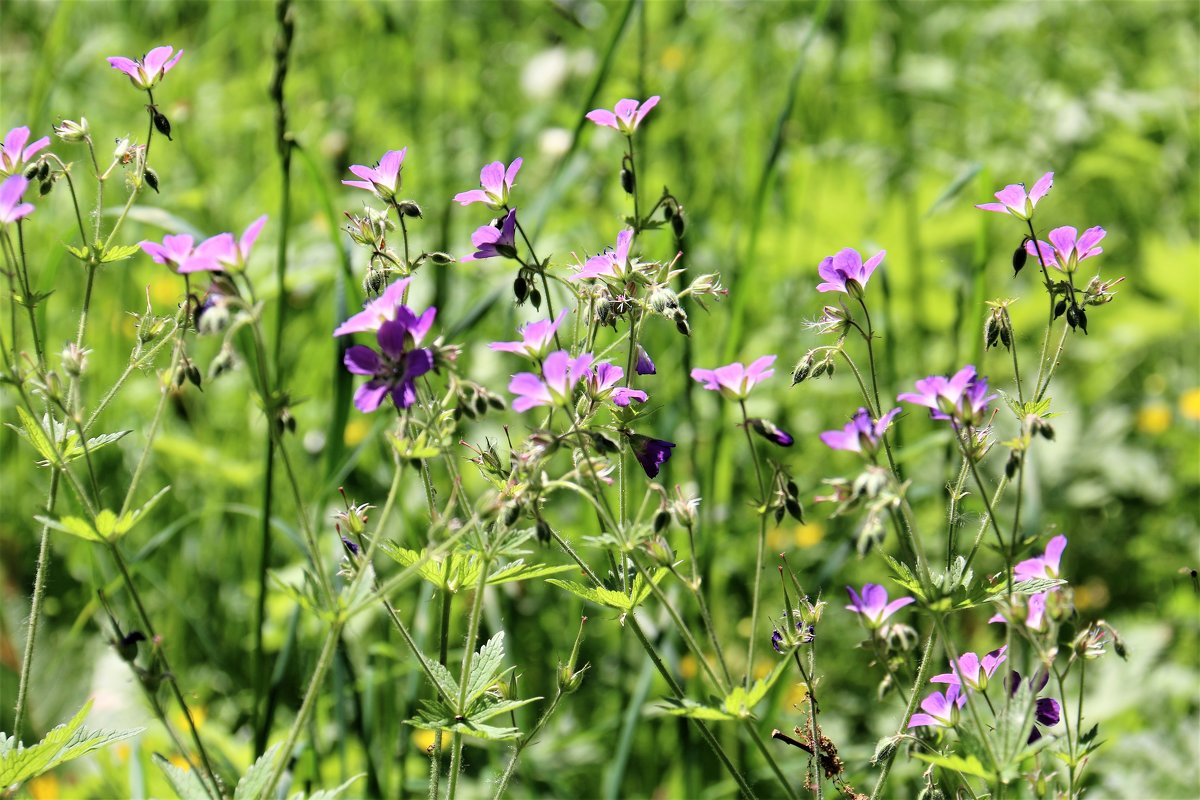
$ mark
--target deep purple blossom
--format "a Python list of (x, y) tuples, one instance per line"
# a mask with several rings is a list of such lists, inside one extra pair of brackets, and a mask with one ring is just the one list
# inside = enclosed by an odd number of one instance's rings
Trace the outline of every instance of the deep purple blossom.
[(28, 180), (19, 174), (14, 174), (4, 180), (0, 187), (0, 225), (6, 225), (28, 216), (34, 211), (34, 205), (21, 202), (22, 195), (28, 186)]
[(513, 376), (508, 388), (517, 397), (512, 406), (515, 411), (522, 412), (537, 406), (569, 404), (572, 398), (574, 387), (589, 375), (589, 368), (594, 360), (592, 354), (584, 353), (574, 359), (566, 350), (560, 350), (549, 354), (543, 362), (541, 375), (529, 372), (519, 373)]
[(936, 727), (952, 727), (957, 723), (958, 715), (958, 710), (964, 706), (967, 698), (958, 685), (952, 684), (947, 689), (944, 695), (939, 692), (934, 692), (923, 699), (921, 703), (921, 707), (925, 713), (919, 713), (913, 714), (908, 723), (908, 728), (925, 726)]
[(761, 418), (749, 418), (746, 422), (754, 432), (775, 444), (782, 447), (789, 447), (793, 445), (794, 439), (791, 434), (779, 427), (772, 421)]
[(632, 266), (629, 254), (633, 236), (633, 231), (629, 229), (624, 229), (617, 236), (615, 247), (608, 249), (601, 253), (588, 259), (577, 273), (568, 276), (568, 280), (572, 281), (595, 278), (612, 278), (616, 280), (625, 280)]
[(636, 356), (635, 371), (640, 375), (652, 375), (656, 374), (656, 367), (653, 361), (645, 349), (639, 344), (636, 349)]
[(1041, 198), (1047, 194), (1053, 184), (1053, 172), (1046, 172), (1035, 184), (1027, 194), (1024, 184), (1009, 184), (994, 195), (1001, 202), (980, 204), (976, 205), (978, 209), (1000, 213), (1008, 213), (1023, 221), (1032, 217), (1036, 205)]
[(461, 192), (455, 195), (454, 200), (464, 206), (477, 202), (481, 202), (496, 210), (508, 205), (510, 190), (514, 184), (515, 178), (523, 162), (523, 158), (517, 157), (506, 169), (503, 162), (495, 161), (482, 168), (480, 175), (480, 183), (483, 188)]
[(960, 656), (956, 665), (952, 663), (950, 672), (934, 676), (930, 679), (930, 683), (941, 683), (957, 685), (980, 691), (986, 689), (988, 681), (1007, 658), (1007, 645), (988, 653), (981, 659), (976, 653), (968, 652)]
[(1014, 580), (1021, 581), (1035, 579), (1058, 579), (1060, 572), (1060, 566), (1061, 558), (1067, 544), (1067, 538), (1063, 535), (1057, 535), (1050, 540), (1043, 555), (1021, 561), (1014, 567)]
[(495, 257), (516, 258), (515, 238), (516, 230), (516, 210), (514, 206), (504, 218), (499, 229), (494, 225), (487, 225), (479, 228), (471, 235), (472, 245), (477, 249), (474, 253), (463, 256), (458, 261), (465, 262)]
[(433, 369), (433, 355), (430, 349), (413, 347), (416, 338), (413, 334), (412, 327), (416, 319), (407, 308), (401, 305), (400, 310), (410, 312), (405, 315), (398, 313), (396, 318), (382, 323), (377, 332), (378, 352), (364, 345), (355, 345), (346, 350), (343, 363), (351, 373), (372, 376), (370, 380), (356, 391), (353, 404), (362, 412), (369, 413), (377, 409), (386, 395), (390, 394), (397, 409), (407, 408), (417, 400), (414, 379)]
[(620, 367), (603, 360), (595, 364), (587, 374), (587, 387), (590, 395), (595, 399), (600, 400), (608, 398), (617, 406), (628, 407), (633, 399), (643, 403), (648, 400), (648, 395), (643, 391), (630, 388), (626, 386), (617, 386), (624, 377), (624, 370)]
[(10, 175), (20, 173), (26, 164), (30, 162), (35, 154), (49, 145), (50, 141), (49, 137), (44, 137), (26, 146), (31, 132), (28, 127), (22, 126), (9, 131), (0, 147), (0, 174)]
[[(1034, 723), (1026, 743), (1031, 744), (1039, 740), (1043, 735), (1039, 727), (1052, 727), (1058, 723), (1061, 718), (1062, 707), (1058, 700), (1051, 698), (1037, 698), (1035, 709)], [(1048, 683), (1049, 673), (1044, 669), (1039, 669), (1035, 675), (1028, 680), (1028, 684), (1035, 697), (1040, 694)], [(1019, 687), (1022, 677), (1019, 672), (1011, 670), (1005, 682), (1011, 695), (1015, 695)]]
[(626, 98), (619, 101), (612, 112), (606, 109), (596, 109), (586, 114), (586, 118), (598, 125), (618, 130), (627, 136), (631, 136), (646, 115), (660, 101), (660, 96), (656, 95), (639, 104), (638, 100)]
[(863, 586), (861, 596), (850, 586), (845, 587), (852, 603), (844, 607), (859, 614), (861, 619), (869, 629), (875, 629), (881, 626), (885, 620), (901, 608), (916, 601), (911, 597), (901, 597), (889, 603), (887, 590), (881, 585), (868, 583)]
[(374, 168), (364, 165), (353, 165), (349, 168), (351, 172), (362, 180), (352, 181), (342, 180), (343, 184), (371, 192), (387, 203), (393, 200), (400, 184), (400, 172), (407, 151), (406, 147), (399, 150), (388, 150)]
[(234, 240), (232, 233), (226, 233), (213, 237), (214, 242), (211, 246), (219, 263), (225, 266), (238, 270), (244, 269), (251, 250), (268, 218), (268, 215), (262, 215), (249, 225), (238, 240)]
[(662, 466), (670, 459), (675, 443), (665, 440), (656, 439), (638, 434), (629, 434), (628, 438), (633, 454), (649, 478), (653, 478), (658, 475)]
[(157, 263), (173, 267), (178, 274), (185, 274), (204, 271), (223, 272), (225, 268), (219, 260), (220, 256), (228, 252), (229, 243), (223, 237), (231, 236), (227, 234), (210, 237), (197, 245), (189, 234), (165, 235), (161, 244), (147, 240), (139, 243), (140, 247)]
[(858, 251), (852, 248), (846, 248), (822, 260), (818, 268), (818, 275), (825, 280), (816, 287), (818, 292), (828, 292), (835, 291), (845, 293), (855, 297), (860, 297), (874, 271), (884, 259), (887, 251), (880, 251), (864, 263)]
[(884, 434), (889, 428), (896, 415), (900, 413), (901, 409), (896, 408), (883, 415), (878, 421), (872, 422), (870, 414), (865, 408), (859, 408), (850, 422), (840, 430), (827, 431), (820, 434), (820, 439), (829, 447), (836, 450), (873, 453), (877, 450)]
[(1063, 226), (1050, 231), (1048, 235), (1050, 242), (1038, 241), (1036, 250), (1033, 242), (1026, 242), (1026, 252), (1036, 257), (1040, 254), (1041, 261), (1047, 266), (1052, 267), (1066, 273), (1074, 272), (1081, 261), (1104, 253), (1103, 249), (1097, 245), (1106, 235), (1105, 229), (1099, 226), (1091, 227), (1079, 235), (1076, 228), (1071, 226)]
[(748, 366), (744, 366), (740, 361), (711, 370), (696, 368), (691, 371), (691, 377), (703, 384), (705, 389), (719, 391), (728, 399), (745, 399), (757, 383), (774, 375), (774, 370), (770, 368), (776, 359), (776, 355), (767, 355), (756, 360)]
[(523, 341), (503, 342), (494, 342), (489, 344), (489, 348), (495, 351), (511, 352), (534, 359), (539, 359), (545, 355), (554, 339), (554, 335), (569, 311), (564, 310), (553, 320), (546, 319), (529, 323), (518, 329)]
[(978, 377), (974, 365), (967, 365), (951, 377), (931, 376), (916, 382), (917, 393), (900, 393), (898, 400), (912, 403), (930, 408), (932, 419), (948, 420), (952, 419), (961, 423), (974, 425), (982, 420), (989, 402), (998, 395), (987, 395), (987, 378)]
[(147, 90), (156, 85), (178, 62), (184, 51), (181, 50), (172, 57), (173, 47), (168, 45), (153, 48), (140, 60), (135, 60), (124, 57), (108, 57), (107, 61), (114, 68), (128, 75), (134, 86), (140, 89)]

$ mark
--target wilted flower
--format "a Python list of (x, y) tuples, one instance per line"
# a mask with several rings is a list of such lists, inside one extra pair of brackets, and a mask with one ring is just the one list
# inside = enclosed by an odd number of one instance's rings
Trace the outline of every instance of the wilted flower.
[[(1042, 733), (1039, 727), (1051, 727), (1057, 724), (1061, 717), (1061, 704), (1053, 698), (1038, 698), (1036, 703), (1034, 723), (1026, 743), (1031, 744), (1042, 737)], [(1040, 669), (1034, 676), (1029, 679), (1028, 684), (1035, 696), (1041, 693), (1047, 684), (1049, 675), (1045, 669)], [(1022, 677), (1019, 672), (1011, 670), (1005, 682), (1011, 695), (1015, 695), (1019, 687)]]
[(29, 182), (23, 175), (15, 174), (7, 178), (0, 186), (0, 225), (6, 225), (28, 216), (34, 211), (34, 206), (29, 203), (22, 203), (21, 198)]
[(961, 423), (973, 425), (982, 420), (987, 405), (996, 395), (987, 395), (987, 380), (977, 376), (974, 365), (967, 365), (951, 377), (931, 376), (916, 382), (917, 393), (900, 393), (898, 400), (929, 407), (932, 419), (955, 420)]
[(580, 271), (568, 277), (571, 281), (601, 277), (623, 280), (627, 277), (632, 265), (629, 257), (629, 253), (634, 231), (627, 229), (621, 231), (617, 236), (615, 247), (590, 258), (585, 262)]
[(1048, 543), (1043, 556), (1027, 559), (1020, 562), (1014, 567), (1014, 580), (1021, 581), (1035, 579), (1057, 579), (1059, 575), (1061, 557), (1068, 540), (1064, 535), (1059, 535), (1052, 538)]
[(1076, 270), (1080, 262), (1104, 252), (1098, 244), (1106, 235), (1105, 229), (1099, 226), (1092, 227), (1078, 235), (1076, 227), (1064, 226), (1051, 230), (1048, 235), (1051, 244), (1038, 240), (1036, 250), (1033, 242), (1027, 242), (1025, 246), (1029, 254), (1040, 257), (1046, 266), (1053, 267), (1065, 273), (1071, 273)]
[(1023, 221), (1032, 217), (1036, 205), (1041, 198), (1047, 194), (1053, 184), (1053, 172), (1047, 172), (1035, 183), (1032, 189), (1027, 194), (1024, 184), (1012, 184), (1006, 186), (994, 195), (1001, 202), (980, 204), (976, 205), (978, 209), (1000, 213), (1008, 213)]
[(406, 147), (398, 151), (392, 150), (386, 151), (377, 166), (353, 165), (349, 168), (351, 172), (363, 180), (353, 181), (342, 180), (342, 184), (370, 191), (385, 202), (393, 201), (400, 184), (400, 173), (407, 149)]
[(480, 182), (482, 188), (459, 193), (455, 195), (454, 200), (464, 206), (477, 202), (482, 202), (495, 209), (503, 208), (509, 201), (509, 194), (524, 159), (517, 157), (506, 169), (503, 162), (497, 161), (491, 163), (481, 169)]
[(554, 335), (569, 311), (565, 310), (553, 320), (542, 320), (526, 324), (518, 330), (522, 337), (522, 342), (494, 342), (489, 344), (489, 348), (495, 351), (511, 352), (537, 360), (545, 355), (554, 339)]
[(9, 131), (0, 147), (0, 174), (8, 175), (20, 173), (26, 164), (30, 162), (35, 154), (49, 145), (50, 141), (49, 137), (44, 137), (26, 146), (30, 135), (30, 129), (25, 126), (20, 126)]
[(515, 234), (516, 230), (516, 208), (512, 208), (504, 218), (499, 229), (494, 225), (481, 226), (471, 235), (472, 245), (476, 248), (476, 252), (461, 257), (459, 262), (465, 262), (495, 257), (516, 258)]
[(865, 408), (859, 408), (850, 422), (841, 430), (827, 431), (820, 434), (821, 440), (831, 449), (872, 453), (876, 451), (883, 436), (890, 426), (892, 420), (901, 412), (900, 407), (891, 410), (877, 421), (872, 422), (870, 414)]
[(774, 370), (770, 368), (776, 358), (775, 354), (758, 358), (748, 366), (744, 366), (740, 361), (711, 370), (696, 368), (691, 371), (691, 377), (703, 384), (705, 389), (719, 391), (728, 399), (745, 399), (757, 383), (773, 375)]
[(627, 435), (632, 452), (649, 478), (653, 478), (658, 475), (662, 465), (670, 459), (675, 443), (665, 440), (656, 439), (638, 434), (631, 434)]
[(141, 60), (134, 60), (124, 57), (108, 57), (107, 61), (114, 68), (127, 74), (135, 87), (146, 90), (151, 89), (173, 68), (183, 54), (182, 49), (172, 57), (173, 46), (165, 45), (150, 50)]
[(875, 629), (879, 627), (893, 614), (901, 608), (916, 601), (911, 597), (901, 597), (889, 603), (887, 590), (883, 586), (869, 583), (864, 585), (861, 596), (850, 586), (845, 587), (851, 599), (851, 604), (844, 607), (859, 614), (865, 625), (870, 629)]
[(988, 653), (982, 659), (975, 653), (971, 652), (965, 653), (958, 658), (957, 664), (951, 664), (951, 672), (937, 675), (930, 679), (930, 683), (942, 683), (958, 685), (981, 691), (985, 689), (988, 681), (999, 667), (1007, 658), (1007, 645)]
[(913, 714), (908, 723), (908, 728), (925, 726), (936, 727), (952, 727), (957, 723), (958, 715), (958, 710), (964, 706), (967, 698), (958, 685), (952, 684), (947, 689), (944, 695), (939, 692), (935, 692), (922, 699), (921, 707), (925, 713), (919, 713)]
[(173, 267), (178, 274), (185, 274), (203, 271), (221, 272), (225, 269), (218, 259), (222, 255), (228, 252), (229, 243), (220, 236), (210, 238), (193, 247), (194, 240), (189, 234), (165, 235), (161, 244), (147, 240), (139, 243), (140, 247), (157, 263)]
[(537, 406), (565, 404), (570, 402), (575, 385), (589, 375), (588, 371), (594, 359), (591, 353), (584, 353), (574, 359), (564, 349), (549, 354), (543, 363), (541, 376), (528, 372), (519, 373), (513, 376), (508, 388), (517, 398), (512, 405), (514, 411), (521, 412)]
[(772, 632), (771, 643), (774, 650), (779, 653), (783, 653), (786, 648), (790, 648), (797, 645), (810, 643), (815, 640), (815, 625), (810, 624), (806, 627), (804, 622), (801, 618), (795, 622), (796, 634), (792, 637), (788, 637), (781, 631), (777, 629)]
[(411, 329), (416, 319), (406, 307), (401, 306), (400, 310), (409, 311), (406, 315), (397, 314), (396, 318), (382, 323), (376, 332), (380, 353), (364, 345), (351, 346), (345, 353), (344, 364), (351, 373), (372, 376), (370, 380), (356, 391), (353, 404), (362, 412), (369, 413), (377, 409), (386, 395), (390, 393), (396, 408), (402, 409), (412, 405), (417, 399), (414, 379), (430, 371), (434, 362), (432, 351), (426, 348), (413, 348), (416, 338)]
[(81, 117), (78, 122), (70, 120), (62, 120), (59, 124), (54, 127), (55, 134), (62, 140), (69, 143), (76, 143), (85, 141), (89, 135), (90, 131), (89, 125), (85, 117)]
[(864, 263), (858, 251), (852, 248), (846, 248), (822, 260), (818, 268), (819, 276), (825, 280), (816, 287), (818, 292), (843, 292), (859, 299), (871, 276), (886, 255), (886, 251), (880, 251)]
[(636, 354), (635, 371), (640, 375), (651, 375), (656, 374), (656, 366), (645, 349), (639, 344), (636, 349)]
[(630, 137), (647, 113), (659, 102), (660, 96), (654, 95), (639, 105), (637, 100), (628, 98), (620, 100), (612, 111), (605, 109), (597, 109), (586, 114), (586, 118), (598, 125), (613, 128)]

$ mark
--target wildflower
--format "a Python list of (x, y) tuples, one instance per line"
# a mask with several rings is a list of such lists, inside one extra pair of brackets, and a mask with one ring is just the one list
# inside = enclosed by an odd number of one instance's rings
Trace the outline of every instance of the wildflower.
[(797, 635), (789, 641), (785, 641), (785, 634), (777, 629), (773, 631), (771, 638), (772, 648), (779, 653), (783, 653), (785, 648), (790, 648), (796, 645), (810, 643), (815, 640), (815, 625), (809, 624), (806, 630), (803, 620), (797, 620), (795, 624)]
[(656, 366), (645, 349), (639, 344), (636, 349), (636, 356), (635, 371), (640, 375), (651, 375), (656, 374)]
[(794, 442), (793, 436), (769, 420), (760, 418), (750, 418), (746, 422), (754, 432), (775, 444), (782, 447), (790, 447)]
[[(1043, 735), (1039, 727), (1051, 727), (1057, 724), (1061, 717), (1061, 704), (1055, 698), (1036, 698), (1034, 724), (1027, 740), (1027, 744), (1031, 744), (1039, 740)], [(1028, 684), (1035, 697), (1044, 689), (1047, 684), (1049, 675), (1045, 669), (1039, 669), (1037, 673), (1029, 679)], [(1019, 672), (1012, 670), (1005, 682), (1011, 695), (1015, 695), (1019, 687), (1022, 677)]]
[(728, 399), (745, 399), (756, 384), (773, 375), (775, 370), (770, 369), (776, 358), (775, 354), (758, 358), (748, 366), (736, 362), (711, 370), (696, 368), (691, 371), (691, 377), (703, 384), (705, 389), (719, 391)]
[[(378, 327), (377, 336), (380, 353), (364, 345), (355, 345), (348, 349), (344, 357), (344, 364), (350, 373), (371, 376), (370, 380), (355, 392), (354, 405), (365, 414), (375, 411), (389, 392), (397, 409), (407, 408), (417, 400), (414, 379), (433, 369), (433, 355), (430, 349), (413, 347), (417, 339), (412, 329), (416, 318), (409, 311), (408, 315), (385, 321)], [(404, 311), (408, 311), (407, 307), (401, 306)]]
[(599, 400), (609, 397), (615, 405), (623, 407), (629, 406), (631, 401), (646, 402), (648, 398), (647, 394), (643, 391), (617, 385), (624, 377), (624, 370), (620, 367), (604, 361), (598, 363), (588, 372), (587, 379), (588, 390), (592, 397)]
[(419, 343), (431, 328), (436, 314), (436, 308), (426, 309), (419, 317), (402, 302), (404, 292), (412, 278), (403, 278), (390, 284), (379, 297), (366, 303), (363, 310), (344, 321), (333, 333), (335, 337), (357, 332), (378, 331), (385, 322), (398, 319), (403, 319), (414, 342)]
[(1014, 569), (1014, 579), (1018, 581), (1034, 579), (1057, 579), (1059, 575), (1061, 556), (1067, 544), (1067, 538), (1063, 535), (1058, 535), (1049, 540), (1044, 555), (1019, 562)]
[(1035, 183), (1032, 189), (1027, 194), (1024, 184), (1010, 184), (994, 194), (999, 203), (988, 203), (975, 205), (978, 209), (1000, 213), (1008, 213), (1020, 220), (1027, 220), (1031, 218), (1035, 207), (1039, 200), (1048, 193), (1053, 184), (1053, 172), (1047, 172)]
[(511, 404), (515, 411), (522, 412), (536, 406), (565, 404), (569, 402), (576, 384), (589, 375), (588, 370), (594, 360), (592, 354), (584, 353), (573, 360), (568, 351), (560, 350), (549, 354), (543, 363), (541, 376), (527, 371), (514, 375), (508, 388), (518, 398)]
[(626, 278), (632, 267), (629, 254), (634, 231), (627, 229), (621, 231), (617, 236), (615, 247), (590, 258), (585, 262), (580, 271), (567, 278), (572, 281), (602, 277), (611, 278), (622, 281)]
[(1044, 592), (1030, 595), (1027, 604), (1027, 617), (1025, 623), (1026, 627), (1035, 631), (1046, 631), (1045, 616), (1048, 593)]
[(62, 120), (58, 125), (54, 126), (54, 132), (62, 141), (70, 143), (79, 143), (87, 140), (90, 134), (90, 128), (86, 117), (81, 117), (78, 122), (70, 120)]
[(183, 54), (182, 49), (172, 57), (173, 47), (166, 45), (151, 49), (141, 60), (134, 60), (124, 57), (108, 57), (107, 61), (114, 68), (127, 74), (135, 87), (146, 90), (153, 88), (175, 65)]
[(676, 444), (666, 440), (657, 439), (637, 434), (628, 434), (628, 438), (633, 454), (649, 478), (655, 478), (659, 473), (662, 465), (668, 461)]
[(482, 188), (459, 193), (455, 195), (454, 200), (464, 206), (477, 202), (482, 202), (494, 209), (499, 209), (508, 205), (510, 192), (518, 172), (524, 160), (518, 156), (506, 169), (503, 162), (497, 161), (491, 163), (481, 169), (480, 182)]
[(342, 181), (343, 184), (370, 191), (385, 202), (393, 201), (400, 184), (400, 172), (407, 149), (406, 147), (398, 151), (390, 150), (386, 152), (374, 168), (363, 165), (353, 165), (349, 168), (351, 172), (363, 180), (355, 181)]
[(831, 449), (872, 453), (876, 451), (882, 438), (896, 415), (900, 413), (900, 408), (893, 409), (873, 423), (870, 414), (865, 408), (859, 408), (850, 422), (841, 430), (827, 431), (820, 434), (821, 440)]
[(833, 256), (829, 256), (822, 260), (818, 268), (818, 275), (826, 281), (816, 287), (819, 292), (835, 291), (845, 293), (859, 299), (871, 276), (886, 255), (886, 251), (880, 251), (864, 263), (858, 251), (852, 248), (845, 248)]
[(918, 713), (911, 715), (907, 728), (926, 726), (935, 727), (953, 727), (957, 722), (958, 712), (965, 704), (967, 698), (958, 685), (952, 684), (947, 689), (944, 695), (939, 692), (935, 692), (922, 699), (921, 706), (925, 713)]
[(194, 240), (189, 234), (165, 235), (161, 244), (146, 240), (138, 244), (157, 263), (173, 267), (178, 274), (186, 274), (203, 271), (221, 272), (225, 269), (217, 258), (228, 252), (230, 244), (222, 237), (230, 234), (210, 238), (193, 247)]
[(596, 109), (586, 114), (586, 118), (598, 125), (615, 129), (630, 137), (646, 115), (660, 101), (660, 96), (656, 95), (639, 104), (637, 100), (626, 98), (619, 101), (611, 112), (606, 109)]
[(901, 608), (916, 601), (911, 597), (901, 597), (889, 603), (887, 590), (883, 586), (869, 583), (864, 585), (861, 596), (850, 586), (845, 587), (852, 603), (844, 607), (859, 614), (865, 625), (872, 630), (879, 628), (885, 620)]
[(516, 342), (494, 342), (489, 344), (489, 348), (495, 351), (511, 352), (534, 359), (540, 359), (546, 354), (557, 330), (569, 312), (565, 310), (553, 320), (542, 320), (526, 324), (518, 330), (522, 337), (522, 341)]
[(50, 141), (49, 137), (43, 137), (27, 146), (31, 130), (25, 126), (20, 126), (9, 131), (0, 147), (0, 174), (10, 175), (19, 173), (35, 154), (49, 145)]
[(930, 679), (930, 683), (943, 683), (964, 686), (974, 690), (985, 690), (988, 681), (994, 674), (996, 670), (1007, 658), (1006, 645), (985, 655), (981, 660), (976, 653), (971, 652), (965, 653), (958, 658), (957, 665), (951, 663), (951, 672), (937, 675)]
[(931, 408), (931, 419), (952, 420), (965, 424), (972, 425), (982, 420), (987, 405), (996, 395), (987, 395), (987, 380), (977, 376), (974, 365), (967, 365), (950, 378), (942, 376), (931, 376), (916, 382), (917, 393), (901, 393), (897, 399)]
[(240, 238), (235, 242), (231, 233), (222, 234), (216, 237), (217, 242), (215, 246), (221, 249), (216, 258), (222, 265), (239, 270), (244, 269), (248, 260), (250, 252), (268, 218), (268, 215), (262, 215), (248, 226)]
[(803, 326), (820, 334), (836, 334), (840, 336), (846, 333), (850, 327), (850, 317), (845, 309), (829, 305), (825, 305), (822, 310), (821, 316), (815, 320), (802, 322)]
[(1050, 244), (1039, 240), (1035, 246), (1033, 242), (1027, 242), (1025, 246), (1030, 255), (1039, 256), (1046, 266), (1053, 267), (1065, 273), (1073, 273), (1081, 261), (1105, 252), (1097, 245), (1106, 235), (1105, 229), (1099, 226), (1092, 227), (1079, 234), (1073, 226), (1063, 226), (1049, 231)]
[(516, 258), (515, 236), (516, 228), (516, 208), (512, 208), (504, 218), (499, 229), (494, 225), (487, 225), (479, 228), (471, 235), (472, 245), (476, 248), (476, 252), (461, 257), (459, 262), (465, 262), (495, 257)]
[(20, 202), (22, 195), (28, 186), (29, 181), (22, 175), (14, 174), (7, 178), (0, 186), (0, 225), (4, 225), (14, 222), (27, 216), (35, 210), (33, 204)]

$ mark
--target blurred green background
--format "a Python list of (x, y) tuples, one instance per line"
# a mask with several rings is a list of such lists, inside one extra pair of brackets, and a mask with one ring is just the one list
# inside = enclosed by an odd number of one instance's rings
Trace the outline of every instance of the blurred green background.
[[(283, 355), (299, 428), (291, 444), (314, 509), (328, 522), (340, 483), (356, 501), (381, 504), (391, 474), (379, 418), (337, 415), (334, 322), (361, 300), (362, 253), (352, 253), (355, 281), (341, 278), (349, 240), (333, 226), (366, 195), (340, 185), (348, 167), (407, 145), (403, 190), (426, 214), (411, 230), (418, 246), (464, 255), (487, 212), (451, 203), (489, 160), (525, 157), (514, 201), (541, 254), (560, 266), (611, 243), (628, 209), (617, 180), (621, 145), (617, 133), (580, 124), (585, 112), (625, 97), (663, 96), (638, 135), (643, 198), (665, 183), (686, 207), (685, 265), (691, 275), (719, 271), (731, 294), (708, 313), (693, 307), (690, 342), (666, 325), (648, 325), (647, 345), (656, 360), (654, 432), (681, 444), (661, 480), (704, 496), (700, 546), (717, 621), (733, 643), (747, 637), (755, 520), (744, 508), (754, 477), (728, 408), (691, 388), (687, 369), (778, 353), (777, 376), (756, 393), (751, 412), (774, 419), (797, 436), (788, 461), (807, 498), (855, 465), (820, 445), (816, 433), (843, 424), (859, 403), (849, 374), (788, 389), (790, 365), (824, 340), (801, 327), (827, 300), (814, 291), (818, 260), (845, 246), (889, 253), (872, 289), (887, 352), (883, 392), (905, 391), (914, 379), (974, 362), (1003, 389), (1011, 383), (1006, 352), (982, 353), (983, 299), (1009, 298), (1027, 363), (1034, 361), (1044, 310), (1034, 269), (1013, 278), (1008, 257), (1023, 233), (1016, 221), (973, 209), (1005, 184), (1057, 173), (1038, 224), (1106, 227), (1105, 254), (1092, 262), (1105, 278), (1126, 277), (1114, 302), (1090, 314), (1090, 337), (1072, 336), (1053, 391), (1057, 440), (1037, 452), (1026, 532), (1068, 535), (1065, 570), (1084, 618), (1105, 617), (1129, 638), (1131, 662), (1102, 662), (1086, 710), (1108, 742), (1090, 772), (1092, 796), (1188, 797), (1197, 794), (1200, 607), (1184, 567), (1198, 567), (1200, 469), (1200, 118), (1200, 12), (1195, 2), (567, 2), (297, 2), (296, 37), (286, 87), (290, 129), (303, 150), (295, 160)], [(175, 138), (152, 149), (163, 193), (143, 198), (127, 243), (184, 228), (208, 235), (272, 214), (250, 269), (271, 308), (281, 190), (270, 97), (276, 8), (269, 2), (9, 2), (0, 9), (0, 128), (29, 125), (40, 137), (59, 119), (87, 116), (102, 155), (116, 136), (145, 136), (144, 98), (103, 60), (169, 43), (186, 53), (155, 93)], [(127, 546), (182, 683), (207, 716), (202, 728), (240, 769), (247, 761), (263, 420), (244, 369), (178, 397), (158, 438), (143, 493), (169, 483), (173, 490)], [(731, 786), (683, 722), (649, 717), (616, 749), (626, 711), (666, 693), (618, 622), (545, 585), (489, 596), (484, 628), (506, 631), (524, 693), (549, 694), (581, 612), (592, 615), (582, 657), (594, 665), (584, 685), (523, 761), (514, 796), (728, 796)], [(129, 676), (104, 643), (93, 598), (99, 585), (118, 593), (110, 563), (82, 542), (56, 538), (31, 711), (39, 735), (96, 693), (104, 725), (149, 724), (148, 734), (34, 788), (44, 796), (165, 791), (147, 757), (171, 746), (133, 698)], [(883, 562), (853, 554), (853, 524), (809, 503), (807, 524), (773, 528), (769, 540), (831, 604), (821, 633), (822, 717), (860, 791), (874, 782), (866, 759), (902, 710), (894, 696), (880, 704), (856, 623), (841, 611), (844, 583), (884, 582)], [(423, 791), (425, 740), (397, 724), (420, 680), (384, 621), (374, 617), (350, 632), (308, 741), (327, 787), (363, 768), (362, 738), (372, 740), (388, 794)], [(47, 474), (9, 428), (0, 429), (0, 729), (9, 731)], [(443, 332), (461, 323), (465, 373), (500, 392), (516, 365), (485, 350), (532, 313), (510, 304), (511, 269), (485, 261), (420, 274), (414, 299), (437, 304)], [(147, 291), (160, 313), (180, 300), (179, 279), (141, 256), (105, 268), (97, 280), (87, 395), (93, 404), (124, 366)], [(53, 351), (73, 333), (83, 281), (62, 243), (74, 243), (71, 204), (60, 185), (25, 227), (38, 289), (55, 292), (44, 313)], [(314, 658), (321, 630), (278, 591), (270, 599), (269, 647), (298, 643), (281, 676), (280, 725), (290, 720)], [(936, 526), (954, 466), (947, 437), (910, 414), (903, 456), (923, 513)], [(135, 432), (98, 456), (120, 498), (158, 395), (153, 374), (133, 381), (98, 426)], [(294, 581), (301, 561), (293, 509), (280, 491), (274, 569)], [(505, 754), (500, 747), (468, 749), (468, 785), (483, 793)], [(794, 690), (782, 688), (763, 712), (764, 728), (800, 725)], [(424, 637), (436, 621), (428, 591), (412, 586), (400, 603)], [(397, 538), (422, 525), (423, 496), (409, 485)], [(588, 517), (565, 502), (550, 518), (576, 539), (587, 532)], [(664, 233), (645, 237), (646, 257), (671, 258), (674, 242)], [(701, 687), (679, 644), (666, 642), (675, 669)], [(907, 796), (921, 770), (910, 763), (896, 777), (896, 796)], [(84, 172), (84, 150), (55, 141), (52, 149)], [(471, 441), (500, 434), (494, 421), (465, 433)], [(980, 616), (971, 643), (995, 646)], [(216, 344), (200, 340), (192, 351), (205, 364)], [(15, 422), (11, 395), (1, 395), (4, 422)], [(780, 752), (799, 780), (804, 762)]]

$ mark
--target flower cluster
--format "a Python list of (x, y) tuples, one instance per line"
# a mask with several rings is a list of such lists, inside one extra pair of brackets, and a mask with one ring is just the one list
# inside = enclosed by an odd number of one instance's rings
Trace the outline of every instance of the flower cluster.
[(357, 389), (354, 399), (355, 406), (364, 413), (374, 412), (389, 393), (397, 410), (407, 408), (418, 400), (414, 380), (434, 368), (434, 358), (432, 349), (419, 346), (431, 328), (436, 316), (436, 309), (431, 307), (419, 315), (401, 301), (408, 283), (407, 279), (394, 282), (377, 300), (368, 302), (363, 311), (353, 316), (335, 330), (335, 337), (356, 332), (375, 331), (379, 352), (364, 345), (355, 345), (347, 349), (343, 359), (347, 370), (354, 374), (370, 376), (370, 380)]
[(185, 234), (165, 236), (161, 243), (145, 240), (138, 245), (157, 263), (172, 267), (179, 275), (205, 271), (216, 272), (244, 269), (252, 248), (268, 218), (264, 214), (250, 224), (239, 239), (235, 240), (232, 233), (221, 233), (196, 244), (192, 236)]

